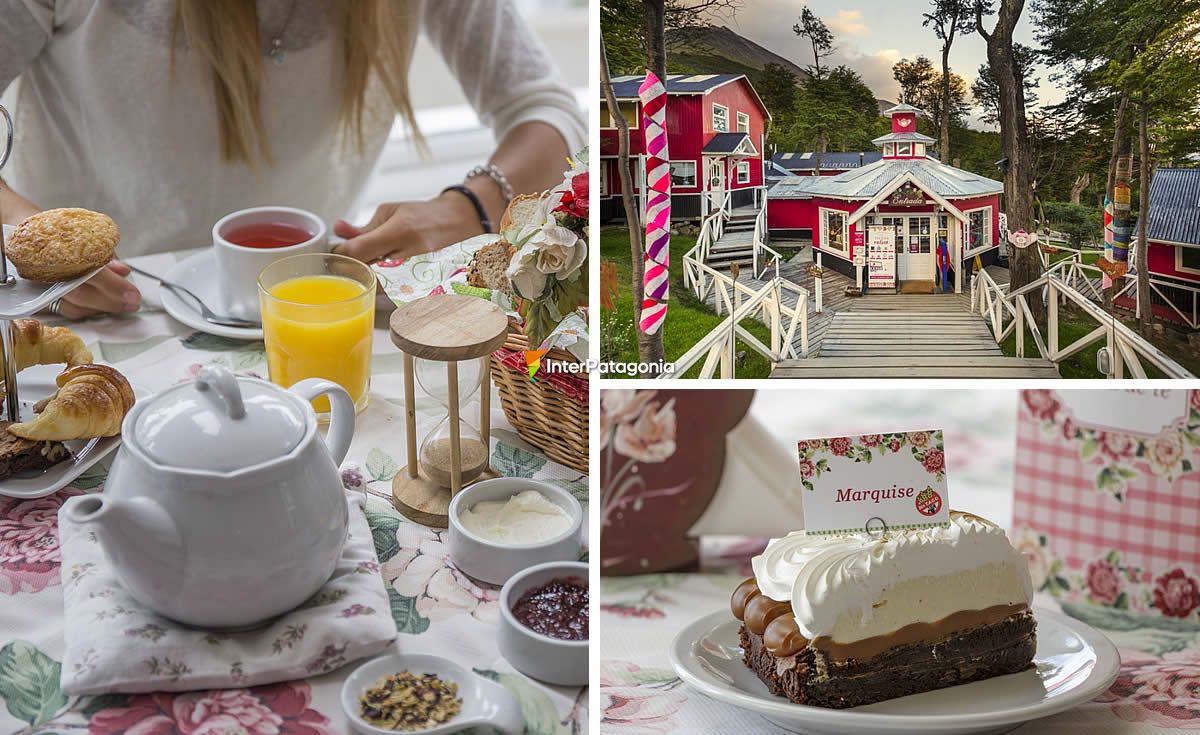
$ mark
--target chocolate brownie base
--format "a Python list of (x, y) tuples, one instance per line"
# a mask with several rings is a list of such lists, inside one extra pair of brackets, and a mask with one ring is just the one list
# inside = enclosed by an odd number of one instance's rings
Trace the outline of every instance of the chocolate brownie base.
[(44, 470), (69, 457), (69, 453), (59, 441), (38, 441), (21, 438), (7, 431), (10, 422), (0, 422), (0, 481), (17, 474)]
[(755, 672), (773, 694), (786, 697), (794, 703), (832, 708), (847, 708), (1022, 671), (1030, 668), (1036, 645), (1036, 624), (1030, 612), (1008, 617), (1000, 623), (964, 631), (933, 644), (921, 643), (898, 646), (870, 659), (835, 661), (810, 645), (794, 656), (779, 658), (767, 651), (760, 635), (751, 634), (742, 624), (740, 634), (744, 663)]

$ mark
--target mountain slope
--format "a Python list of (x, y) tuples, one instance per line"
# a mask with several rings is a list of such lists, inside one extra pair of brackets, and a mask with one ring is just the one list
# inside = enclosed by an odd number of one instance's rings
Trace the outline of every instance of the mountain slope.
[(698, 73), (746, 73), (750, 71), (761, 71), (767, 64), (774, 63), (785, 67), (800, 79), (807, 79), (808, 73), (796, 63), (771, 51), (723, 26), (710, 26), (693, 29), (674, 30), (667, 33), (668, 63), (674, 72), (678, 63), (678, 71)]

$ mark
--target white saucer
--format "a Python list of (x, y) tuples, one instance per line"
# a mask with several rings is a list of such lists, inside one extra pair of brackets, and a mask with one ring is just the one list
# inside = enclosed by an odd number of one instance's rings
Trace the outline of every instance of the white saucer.
[[(14, 476), (0, 482), (0, 496), (28, 499), (39, 498), (53, 493), (69, 484), (120, 445), (121, 435), (116, 436), (63, 442), (73, 457), (35, 474)], [(21, 372), (18, 376), (22, 420), (29, 420), (35, 415), (32, 408), (36, 402), (53, 394), (57, 389), (55, 378), (61, 370), (61, 366), (44, 366), (31, 367)], [(138, 400), (146, 399), (150, 393), (131, 385)]]
[(672, 666), (684, 682), (713, 699), (754, 712), (786, 730), (811, 735), (842, 735), (849, 732), (864, 735), (967, 735), (1007, 732), (1028, 721), (1058, 713), (1093, 699), (1107, 689), (1119, 674), (1120, 662), (1117, 650), (1107, 638), (1082, 622), (1057, 613), (1036, 609), (1037, 645), (1033, 670), (843, 710), (793, 704), (783, 697), (773, 695), (742, 660), (738, 634), (740, 623), (725, 610), (710, 614), (685, 627), (676, 637), (668, 650)]
[[(102, 266), (70, 281), (47, 283), (28, 280), (20, 277), (11, 261), (7, 261), (7, 272), (16, 279), (12, 285), (0, 288), (0, 319), (14, 319), (28, 317), (45, 308), (55, 301), (69, 293), (100, 271)], [(7, 241), (15, 227), (5, 224), (0, 229), (0, 235)]]
[[(179, 261), (162, 277), (167, 281), (178, 284), (190, 290), (215, 312), (220, 310), (218, 305), (215, 256), (212, 249), (208, 248)], [(240, 340), (263, 340), (262, 328), (242, 328), (217, 325), (206, 321), (190, 300), (181, 299), (168, 289), (159, 287), (159, 295), (164, 309), (173, 318), (186, 326), (208, 334)]]

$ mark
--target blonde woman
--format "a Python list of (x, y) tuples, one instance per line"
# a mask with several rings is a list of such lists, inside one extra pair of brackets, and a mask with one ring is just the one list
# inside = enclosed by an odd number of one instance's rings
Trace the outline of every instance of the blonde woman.
[[(277, 202), (307, 209), (334, 223), (334, 232), (347, 239), (344, 252), (364, 260), (434, 250), (478, 233), (497, 223), (510, 195), (547, 188), (560, 181), (567, 155), (585, 143), (584, 120), (542, 47), (507, 0), (9, 0), (0, 11), (0, 92), (19, 78), (16, 99), (17, 145), (0, 190), (0, 217), (10, 225), (45, 207), (81, 206), (110, 214), (122, 226), (122, 257), (204, 245), (214, 222), (229, 211)], [(398, 113), (417, 137), (407, 83), (415, 41), (420, 31), (436, 46), (481, 119), (492, 128), (499, 141), (488, 166), (474, 169), (433, 200), (383, 204), (364, 226), (341, 221), (365, 183)], [(68, 319), (138, 309), (141, 297), (116, 261), (59, 305)]]

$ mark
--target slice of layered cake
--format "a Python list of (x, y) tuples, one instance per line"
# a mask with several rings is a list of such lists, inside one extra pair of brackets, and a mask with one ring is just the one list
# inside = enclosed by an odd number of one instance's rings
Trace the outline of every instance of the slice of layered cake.
[(741, 584), (731, 598), (732, 613), (742, 622), (740, 637), (745, 662), (773, 692), (799, 704), (838, 708), (852, 707), (1029, 669), (1036, 648), (1035, 622), (1029, 608), (1033, 592), (1026, 561), (1010, 544), (1001, 528), (978, 516), (951, 510), (949, 526), (894, 532), (881, 536), (808, 536), (803, 530), (773, 541), (753, 561), (754, 576)]

